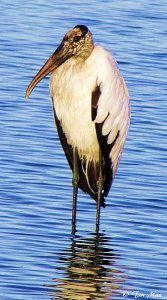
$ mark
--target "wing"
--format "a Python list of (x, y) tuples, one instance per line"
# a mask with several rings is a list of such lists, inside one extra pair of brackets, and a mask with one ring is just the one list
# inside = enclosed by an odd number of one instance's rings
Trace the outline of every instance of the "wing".
[(110, 54), (102, 48), (98, 46), (98, 62), (96, 70), (97, 70), (97, 80), (96, 87), (92, 95), (92, 119), (95, 123), (96, 131), (98, 140), (105, 164), (104, 169), (105, 176), (104, 185), (104, 196), (107, 196), (111, 186), (114, 176), (116, 172), (119, 160), (126, 138), (128, 131), (130, 116), (129, 97), (127, 87), (123, 78), (121, 75), (116, 62)]

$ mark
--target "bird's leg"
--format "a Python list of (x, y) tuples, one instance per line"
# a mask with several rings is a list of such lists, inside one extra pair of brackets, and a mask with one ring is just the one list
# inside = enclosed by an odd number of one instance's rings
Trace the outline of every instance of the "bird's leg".
[(102, 163), (102, 158), (101, 151), (99, 151), (99, 173), (98, 184), (97, 182), (98, 186), (98, 198), (97, 202), (96, 215), (96, 233), (100, 232), (99, 231), (100, 219), (100, 212), (102, 197), (103, 181)]
[(75, 234), (76, 230), (76, 214), (77, 200), (78, 184), (79, 180), (78, 165), (78, 154), (76, 149), (74, 147), (73, 152), (73, 178), (72, 182), (73, 186), (73, 196), (72, 213), (72, 232), (70, 233)]

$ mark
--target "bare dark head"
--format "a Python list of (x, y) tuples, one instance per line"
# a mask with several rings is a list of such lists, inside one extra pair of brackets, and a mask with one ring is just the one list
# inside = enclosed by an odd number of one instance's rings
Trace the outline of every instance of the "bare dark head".
[(90, 55), (92, 51), (94, 46), (93, 44), (92, 35), (88, 29), (85, 25), (77, 25), (65, 35), (63, 39), (61, 44), (66, 48), (72, 53), (72, 56), (79, 56), (84, 58), (87, 59)]
[(28, 98), (32, 91), (35, 86), (47, 75), (64, 63), (64, 62), (72, 57), (80, 58), (84, 60), (86, 60), (90, 55), (93, 50), (94, 46), (91, 32), (88, 29), (85, 25), (78, 25), (73, 28), (73, 29), (68, 32), (67, 32), (59, 46), (56, 50), (46, 62), (33, 79), (29, 85), (26, 91), (26, 98)]

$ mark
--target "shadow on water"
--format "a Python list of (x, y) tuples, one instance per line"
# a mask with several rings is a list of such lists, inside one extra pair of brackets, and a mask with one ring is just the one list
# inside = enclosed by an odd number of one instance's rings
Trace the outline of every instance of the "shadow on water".
[(109, 238), (102, 234), (96, 235), (95, 234), (85, 238), (77, 236), (72, 239), (70, 248), (63, 251), (59, 256), (59, 267), (55, 268), (57, 272), (64, 270), (62, 277), (56, 278), (53, 279), (54, 284), (47, 284), (46, 286), (50, 289), (49, 294), (51, 298), (49, 299), (110, 299), (114, 296), (123, 294), (123, 286), (128, 277), (116, 266), (116, 262), (120, 259), (120, 255), (117, 255), (111, 247)]

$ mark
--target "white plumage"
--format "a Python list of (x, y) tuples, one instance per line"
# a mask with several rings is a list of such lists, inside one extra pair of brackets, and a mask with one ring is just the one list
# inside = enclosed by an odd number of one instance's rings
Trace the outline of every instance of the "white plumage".
[[(108, 135), (108, 144), (112, 143), (118, 131), (120, 132), (119, 136), (110, 154), (110, 158), (113, 154), (115, 158), (113, 162), (114, 170), (114, 174), (115, 174), (120, 154), (127, 135), (129, 120), (129, 109), (126, 109), (129, 99), (128, 91), (125, 83), (120, 73), (116, 62), (113, 58), (110, 53), (100, 46), (95, 46), (89, 58), (85, 61), (72, 58), (62, 65), (52, 73), (50, 81), (50, 90), (57, 116), (61, 123), (69, 144), (77, 148), (80, 157), (86, 157), (88, 161), (93, 161), (97, 162), (99, 158), (99, 144), (98, 142), (94, 123), (100, 123), (104, 122), (102, 129), (102, 135)], [(98, 103), (97, 115), (95, 121), (92, 122), (91, 115), (91, 97), (96, 85), (100, 85), (101, 94)]]
[[(91, 66), (89, 62), (77, 61), (72, 58), (66, 63), (65, 63), (52, 73), (50, 81), (50, 90), (57, 116), (61, 123), (64, 132), (67, 138), (67, 142), (74, 147), (78, 148), (78, 153), (81, 158), (86, 156), (88, 160), (98, 160), (99, 148), (94, 124), (91, 119), (91, 99), (92, 91), (95, 87), (96, 81), (95, 75), (93, 70), (91, 70)], [(61, 78), (63, 80), (58, 80)]]

